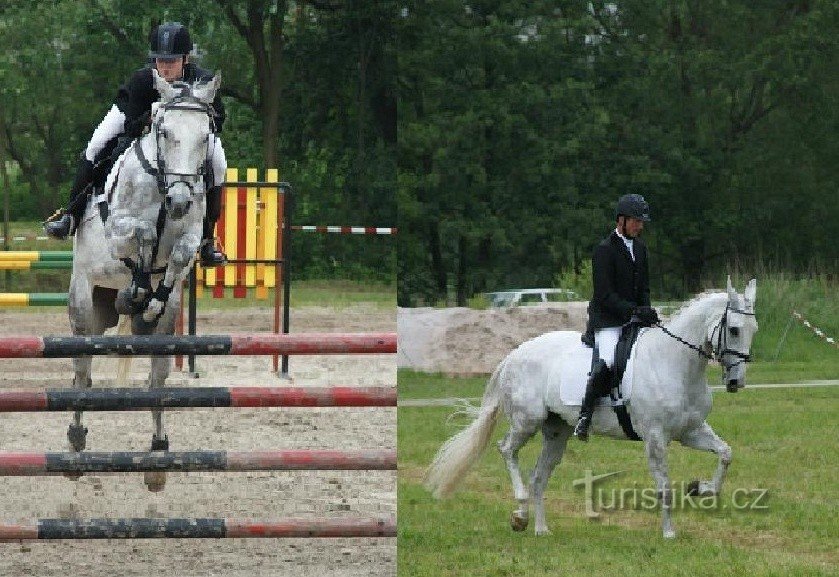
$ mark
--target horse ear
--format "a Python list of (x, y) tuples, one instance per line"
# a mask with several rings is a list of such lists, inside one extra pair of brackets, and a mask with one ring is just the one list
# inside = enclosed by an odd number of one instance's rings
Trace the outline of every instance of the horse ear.
[(756, 296), (756, 279), (752, 278), (749, 282), (745, 290), (744, 295), (747, 302), (753, 306), (755, 302)]
[(206, 104), (212, 104), (215, 98), (215, 96), (221, 84), (221, 72), (218, 70), (212, 80), (202, 84), (195, 88), (194, 93), (198, 99)]
[(728, 275), (727, 280), (727, 292), (729, 296), (729, 300), (732, 302), (737, 302), (737, 295), (736, 291), (733, 287), (730, 275)]
[(168, 101), (176, 96), (176, 92), (168, 82), (159, 74), (157, 70), (153, 68), (152, 70), (153, 76), (153, 85), (160, 95), (163, 101)]

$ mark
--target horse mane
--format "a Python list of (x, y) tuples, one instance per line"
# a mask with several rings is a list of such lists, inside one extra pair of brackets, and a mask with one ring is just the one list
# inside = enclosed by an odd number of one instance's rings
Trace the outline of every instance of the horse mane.
[(701, 302), (713, 296), (723, 296), (727, 299), (727, 292), (717, 289), (709, 289), (698, 294), (688, 301), (684, 303), (670, 315), (670, 321), (674, 322), (690, 310)]

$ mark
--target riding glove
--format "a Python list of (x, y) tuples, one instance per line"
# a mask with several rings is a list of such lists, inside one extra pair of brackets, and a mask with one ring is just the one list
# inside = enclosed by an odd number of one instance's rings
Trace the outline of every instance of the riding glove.
[(643, 324), (647, 326), (651, 326), (659, 323), (660, 321), (656, 309), (649, 306), (639, 306), (634, 309), (633, 316), (635, 318)]

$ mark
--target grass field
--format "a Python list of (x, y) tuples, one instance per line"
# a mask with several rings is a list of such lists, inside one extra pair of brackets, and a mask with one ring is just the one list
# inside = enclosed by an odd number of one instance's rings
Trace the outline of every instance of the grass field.
[[(622, 474), (602, 483), (603, 491), (650, 488), (652, 484), (641, 443), (618, 442), (595, 438), (587, 446), (572, 440), (547, 490), (548, 523), (554, 535), (536, 538), (530, 525), (525, 533), (512, 533), (507, 520), (514, 506), (508, 474), (493, 444), (451, 500), (436, 501), (421, 487), (423, 472), (442, 442), (466, 422), (461, 420), (446, 421), (453, 409), (400, 407), (398, 423), (399, 485), (399, 576), (513, 576), (606, 575), (639, 576), (654, 575), (777, 576), (836, 575), (839, 571), (837, 508), (839, 498), (837, 438), (839, 431), (839, 386), (807, 389), (744, 390), (737, 394), (717, 393), (709, 422), (732, 447), (734, 458), (721, 499), (712, 507), (706, 500), (700, 510), (684, 505), (673, 512), (678, 539), (665, 542), (661, 536), (659, 512), (634, 506), (601, 512), (598, 521), (586, 518), (584, 492), (571, 486), (588, 468), (594, 475), (623, 470)], [(400, 372), (399, 398), (446, 396), (453, 390), (483, 391), (483, 379), (451, 379)], [(673, 445), (670, 452), (671, 479), (676, 483), (712, 476), (716, 457)], [(542, 442), (536, 438), (520, 452), (523, 471), (531, 470)], [(740, 510), (731, 505), (736, 490), (736, 504), (767, 508)], [(494, 437), (499, 439), (507, 427), (503, 420)], [(761, 500), (757, 491), (766, 489), (768, 495)]]

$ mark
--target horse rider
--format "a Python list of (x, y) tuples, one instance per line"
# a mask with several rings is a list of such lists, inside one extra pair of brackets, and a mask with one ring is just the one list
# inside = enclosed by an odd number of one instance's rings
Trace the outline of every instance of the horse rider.
[[(161, 98), (154, 86), (153, 67), (168, 82), (180, 81), (188, 83), (213, 79), (213, 74), (188, 61), (192, 46), (190, 35), (186, 27), (177, 22), (168, 22), (154, 27), (150, 35), (149, 65), (135, 72), (124, 85), (120, 86), (114, 103), (95, 131), (80, 159), (71, 190), (67, 209), (59, 211), (45, 223), (45, 231), (51, 237), (62, 239), (74, 233), (83, 215), (87, 202), (87, 194), (94, 184), (102, 186), (114, 162), (133, 140), (140, 136), (150, 123), (152, 104)], [(226, 256), (215, 248), (214, 228), (221, 211), (221, 187), (226, 171), (226, 158), (219, 137), (225, 117), (224, 106), (218, 94), (213, 103), (209, 154), (212, 166), (206, 193), (207, 208), (203, 226), (203, 238), (199, 253), (202, 266), (216, 266), (226, 263)]]
[(646, 222), (650, 222), (649, 205), (640, 194), (626, 194), (619, 199), (615, 212), (616, 228), (595, 247), (592, 260), (594, 293), (589, 305), (589, 327), (594, 333), (594, 358), (574, 435), (582, 441), (588, 441), (588, 433), (597, 399), (608, 394), (612, 386), (611, 370), (615, 360), (615, 349), (621, 334), (622, 326), (633, 320), (649, 326), (659, 322), (656, 310), (650, 306), (648, 254), (646, 246), (639, 237)]

